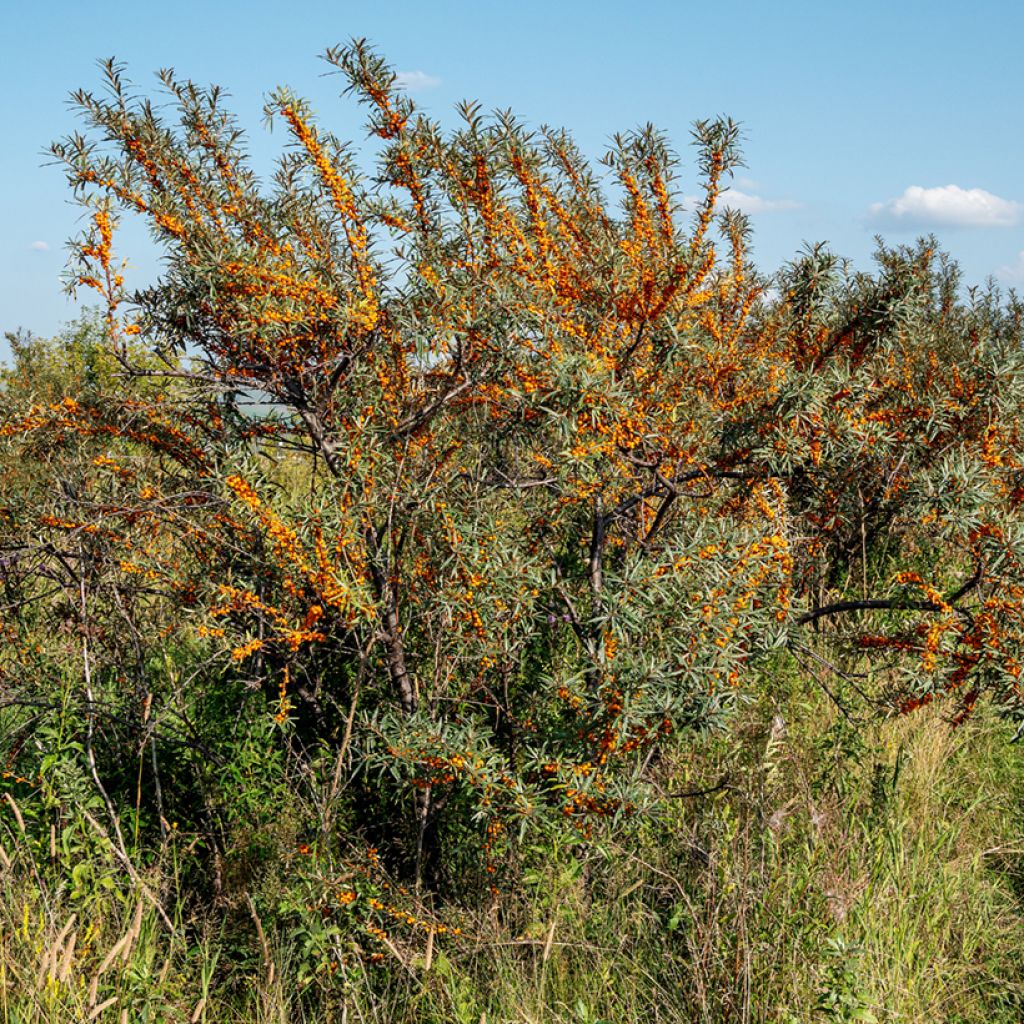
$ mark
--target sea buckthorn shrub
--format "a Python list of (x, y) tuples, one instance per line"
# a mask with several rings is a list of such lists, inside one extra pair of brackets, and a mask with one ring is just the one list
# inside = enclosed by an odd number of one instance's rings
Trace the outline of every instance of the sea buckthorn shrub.
[[(651, 126), (618, 137), (596, 167), (563, 130), (529, 130), (512, 115), (463, 105), (452, 130), (417, 109), (385, 62), (359, 41), (325, 54), (368, 113), (368, 149), (359, 159), (286, 89), (270, 94), (265, 114), (288, 138), (272, 180), (259, 181), (220, 94), (163, 71), (160, 102), (139, 97), (111, 63), (103, 92), (75, 94), (84, 132), (54, 146), (90, 224), (75, 250), (71, 284), (101, 296), (104, 358), (113, 366), (106, 389), (11, 403), (0, 429), (9, 459), (35, 457), (52, 482), (10, 502), (2, 526), (11, 543), (31, 552), (13, 609), (56, 586), (69, 622), (85, 639), (84, 671), (116, 678), (126, 641), (138, 646), (137, 716), (149, 722), (146, 658), (173, 642), (197, 653), (162, 696), (165, 722), (184, 691), (212, 703), (266, 701), (280, 742), (323, 775), (323, 792), (343, 806), (325, 845), (371, 847), (380, 870), (442, 891), (473, 882), (496, 889), (530, 830), (565, 829), (582, 839), (623, 827), (652, 798), (660, 751), (721, 722), (782, 648), (851, 680), (866, 703), (904, 713), (942, 696), (958, 722), (985, 696), (1018, 717), (1022, 606), (1021, 307), (992, 291), (963, 293), (955, 267), (928, 243), (878, 251), (875, 273), (854, 272), (821, 248), (810, 249), (770, 281), (750, 264), (748, 224), (719, 201), (739, 160), (736, 125), (724, 119), (695, 125), (697, 201), (684, 197), (679, 158)], [(143, 218), (165, 258), (158, 283), (132, 292), (113, 242), (122, 217)], [(18, 687), (17, 644), (5, 651), (4, 686)], [(391, 914), (378, 887), (374, 911)]]

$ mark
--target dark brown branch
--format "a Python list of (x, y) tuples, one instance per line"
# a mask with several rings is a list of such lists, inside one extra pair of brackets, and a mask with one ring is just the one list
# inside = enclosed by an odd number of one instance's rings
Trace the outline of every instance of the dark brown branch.
[[(815, 622), (821, 618), (853, 611), (874, 610), (918, 611), (933, 612), (952, 606), (978, 585), (982, 577), (983, 570), (980, 562), (974, 575), (960, 587), (944, 598), (942, 604), (930, 601), (909, 601), (901, 599), (866, 599), (835, 602), (812, 610), (798, 617), (796, 621), (799, 626)], [(968, 615), (963, 609), (954, 609), (958, 614)]]
[(676, 799), (690, 799), (697, 798), (715, 793), (724, 790), (732, 789), (729, 776), (725, 775), (715, 785), (702, 789), (685, 791), (669, 792), (664, 794), (667, 798)]
[(394, 436), (399, 437), (412, 433), (428, 423), (441, 408), (460, 394), (474, 385), (475, 381), (468, 379), (455, 387), (445, 392), (433, 402), (415, 414), (408, 417), (395, 427)]
[(812, 623), (823, 617), (849, 612), (869, 610), (930, 611), (940, 611), (942, 606), (934, 602), (926, 601), (909, 601), (897, 599), (868, 599), (864, 600), (852, 600), (835, 602), (812, 610), (798, 617), (795, 623), (802, 625)]
[(416, 709), (416, 700), (412, 677), (407, 666), (401, 628), (396, 587), (381, 563), (381, 547), (378, 532), (371, 526), (367, 526), (365, 533), (368, 562), (377, 595), (383, 606), (383, 640), (385, 645), (387, 665), (391, 682), (402, 708), (408, 715)]

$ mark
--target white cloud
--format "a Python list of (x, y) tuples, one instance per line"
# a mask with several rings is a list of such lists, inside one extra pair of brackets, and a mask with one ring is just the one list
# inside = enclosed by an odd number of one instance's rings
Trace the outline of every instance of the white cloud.
[(435, 88), (441, 84), (441, 78), (429, 74), (421, 70), (413, 70), (411, 71), (398, 71), (395, 78), (395, 85), (410, 92)]
[(1024, 208), (1020, 203), (1002, 198), (980, 188), (964, 189), (955, 184), (930, 188), (915, 185), (908, 187), (901, 196), (871, 206), (868, 219), (881, 226), (894, 228), (925, 229), (936, 227), (1008, 227), (1018, 223)]
[(49, 244), (44, 241), (38, 240), (32, 242), (29, 247), (30, 249), (41, 252), (45, 252), (49, 250)]
[(723, 191), (721, 197), (721, 204), (725, 206), (746, 214), (755, 214), (796, 209), (800, 204), (792, 200), (773, 200), (735, 188), (730, 188)]

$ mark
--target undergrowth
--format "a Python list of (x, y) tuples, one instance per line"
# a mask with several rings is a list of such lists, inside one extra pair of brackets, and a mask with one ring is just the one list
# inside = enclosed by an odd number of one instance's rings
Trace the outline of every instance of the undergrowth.
[(982, 713), (955, 730), (934, 710), (877, 722), (857, 722), (845, 709), (783, 677), (772, 694), (744, 710), (729, 731), (700, 737), (654, 769), (661, 793), (615, 841), (539, 841), (524, 850), (520, 884), (450, 918), (459, 928), (426, 944), (402, 940), (407, 923), (397, 921), (387, 956), (375, 963), (345, 956), (359, 938), (322, 909), (322, 889), (336, 886), (328, 848), (304, 843), (311, 816), (324, 814), (314, 781), (270, 748), (258, 731), (245, 733), (220, 793), (221, 844), (215, 852), (171, 823), (160, 847), (133, 847), (129, 819), (117, 822), (131, 859), (124, 863), (104, 801), (73, 771), (75, 749), (56, 748), (42, 786), (13, 785), (3, 804), (0, 875), (0, 1019), (6, 1024), (63, 1021), (356, 1022), (532, 1022), (718, 1021), (1016, 1022), (1024, 1015), (1024, 822), (1024, 753), (1008, 741), (1006, 725)]

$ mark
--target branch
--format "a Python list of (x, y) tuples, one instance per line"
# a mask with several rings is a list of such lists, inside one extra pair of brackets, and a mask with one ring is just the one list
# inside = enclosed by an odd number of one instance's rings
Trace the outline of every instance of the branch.
[(596, 603), (600, 608), (603, 585), (603, 552), (606, 536), (606, 519), (603, 513), (603, 504), (599, 495), (595, 500), (591, 541), (589, 547), (588, 566), (589, 576), (592, 592)]
[(835, 602), (812, 610), (798, 617), (796, 621), (797, 625), (803, 625), (815, 622), (821, 618), (841, 613), (868, 610), (934, 611), (941, 611), (941, 606), (935, 602), (923, 601), (908, 601), (896, 599), (867, 599)]
[(428, 422), (442, 407), (466, 390), (474, 385), (474, 380), (466, 379), (462, 383), (446, 392), (425, 408), (413, 415), (408, 417), (395, 427), (394, 436), (399, 437), (413, 433)]
[(715, 785), (697, 790), (670, 792), (664, 794), (667, 798), (678, 799), (688, 799), (697, 798), (715, 793), (724, 790), (729, 790), (734, 788), (730, 783), (730, 777), (726, 774)]
[(416, 698), (412, 678), (407, 667), (401, 630), (396, 589), (395, 585), (380, 563), (380, 540), (377, 530), (369, 524), (365, 531), (367, 562), (377, 595), (383, 606), (383, 637), (387, 652), (386, 657), (390, 678), (404, 712), (410, 714), (416, 709)]
[[(929, 601), (908, 601), (900, 599), (869, 599), (840, 601), (814, 609), (797, 618), (796, 623), (802, 625), (812, 623), (824, 617), (847, 612), (869, 610), (895, 610), (932, 612), (942, 610), (943, 606), (952, 606), (978, 585), (982, 577), (984, 566), (979, 562), (975, 572), (964, 584), (944, 598), (943, 605)], [(958, 614), (967, 615), (967, 611), (953, 608)]]

